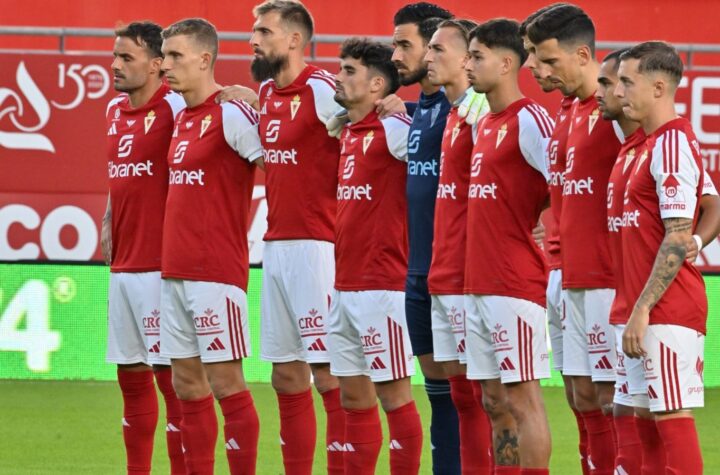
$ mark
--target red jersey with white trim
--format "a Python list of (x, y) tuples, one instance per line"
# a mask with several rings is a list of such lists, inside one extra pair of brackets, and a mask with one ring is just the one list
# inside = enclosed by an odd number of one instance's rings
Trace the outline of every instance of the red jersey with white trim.
[(458, 116), (458, 107), (453, 107), (448, 115), (445, 129), (442, 137), (439, 173), (439, 181), (436, 199), (434, 219), (434, 236), (432, 246), (432, 258), (428, 278), (429, 292), (436, 295), (462, 295), (464, 286), (467, 210), (467, 196), (469, 184), (470, 160), (473, 147), (473, 128)]
[(607, 189), (610, 172), (617, 159), (624, 137), (621, 130), (615, 121), (606, 121), (601, 118), (597, 101), (593, 95), (582, 101), (575, 102), (572, 109), (570, 129), (568, 133), (561, 213), (559, 220), (560, 230), (563, 288), (615, 288), (608, 241), (607, 214)]
[(141, 107), (132, 108), (127, 94), (120, 94), (109, 102), (106, 115), (108, 129), (107, 152), (111, 207), (112, 258), (111, 272), (148, 272), (160, 270), (164, 212), (168, 185), (168, 169), (166, 159), (176, 116), (185, 106), (182, 96), (173, 92), (165, 85), (161, 85), (149, 101)]
[(559, 220), (562, 204), (562, 194), (566, 161), (566, 146), (570, 123), (570, 114), (573, 102), (577, 99), (573, 96), (565, 96), (562, 100), (555, 119), (555, 124), (549, 144), (547, 153), (548, 161), (550, 204), (546, 228), (548, 246), (546, 253), (549, 269), (554, 270), (561, 268), (561, 248), (559, 232)]
[(335, 252), (336, 268), (335, 289), (343, 291), (378, 290), (405, 291), (408, 245), (405, 190), (406, 178), (407, 140), (411, 119), (407, 115), (399, 114), (380, 120), (376, 112), (372, 111), (362, 120), (345, 128), (341, 140), (341, 152), (337, 191), (337, 217), (335, 233)]
[[(699, 145), (689, 122), (683, 118), (677, 118), (665, 124), (648, 137), (646, 146), (648, 150), (638, 157), (626, 189), (627, 198), (623, 210), (624, 215), (632, 216), (638, 226), (625, 226), (622, 231), (623, 277), (628, 305), (632, 309), (649, 279), (659, 249), (665, 235), (664, 219), (675, 218), (697, 219), (700, 198), (703, 188), (703, 169)], [(669, 324), (688, 327), (704, 334), (706, 330), (707, 310), (707, 298), (702, 276), (695, 266), (684, 260), (682, 266), (662, 297), (650, 311), (650, 324)]]
[(200, 105), (186, 109), (178, 117), (168, 155), (169, 173), (169, 184), (166, 208), (162, 258), (162, 277), (169, 278), (213, 282), (234, 285), (246, 291), (248, 278), (248, 244), (247, 240), (249, 213), (254, 182), (255, 166), (251, 163), (263, 155), (257, 130), (258, 114), (246, 103), (238, 101), (215, 104), (216, 92)]
[(268, 210), (268, 229), (264, 237), (265, 241), (299, 239), (333, 241), (336, 210), (337, 169), (340, 152), (338, 139), (328, 136), (325, 124), (341, 108), (334, 100), (335, 91), (334, 76), (323, 70), (309, 64), (291, 84), (283, 88), (278, 88), (273, 80), (265, 81), (259, 88), (260, 118), (259, 131), (262, 143), (266, 177), (265, 181)]
[(622, 229), (626, 226), (637, 226), (634, 214), (625, 215), (623, 211), (626, 185), (633, 170), (634, 161), (645, 149), (646, 136), (642, 128), (638, 128), (634, 133), (627, 137), (621, 148), (616, 162), (612, 169), (608, 184), (607, 197), (607, 222), (609, 234), (609, 245), (612, 261), (616, 292), (610, 314), (610, 323), (618, 325), (626, 324), (629, 317), (628, 307), (624, 292), (623, 278)]
[(552, 133), (553, 123), (543, 108), (529, 98), (523, 98), (513, 103), (501, 113), (488, 113), (478, 126), (477, 141), (472, 151), (467, 219), (467, 241), (465, 279), (465, 294), (508, 296), (531, 301), (545, 307), (547, 280), (547, 272), (544, 254), (532, 238), (532, 230), (536, 225), (544, 204), (548, 198), (546, 150)]

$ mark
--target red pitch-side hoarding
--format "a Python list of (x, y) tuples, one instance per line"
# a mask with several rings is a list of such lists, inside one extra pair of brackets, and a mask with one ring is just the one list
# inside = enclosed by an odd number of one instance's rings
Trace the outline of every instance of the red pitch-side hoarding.
[[(108, 55), (0, 54), (0, 260), (100, 260), (99, 229), (107, 198), (107, 161), (105, 151), (106, 132), (104, 115), (108, 101), (115, 95), (109, 66), (111, 59)], [(687, 71), (677, 95), (678, 112), (690, 119), (701, 144), (707, 170), (716, 183), (720, 183), (720, 74)], [(262, 236), (265, 232), (267, 209), (261, 173), (255, 188), (249, 237), (251, 262), (260, 264), (262, 253)], [(218, 62), (217, 79), (222, 84), (251, 84), (248, 60), (224, 59)], [(554, 113), (560, 98), (558, 94), (543, 95), (528, 73), (522, 75), (522, 89)], [(704, 271), (720, 273), (720, 243), (715, 242), (703, 251), (699, 264)], [(337, 62), (317, 63), (332, 72), (337, 70)], [(410, 100), (417, 95), (417, 88), (403, 91), (404, 96)]]

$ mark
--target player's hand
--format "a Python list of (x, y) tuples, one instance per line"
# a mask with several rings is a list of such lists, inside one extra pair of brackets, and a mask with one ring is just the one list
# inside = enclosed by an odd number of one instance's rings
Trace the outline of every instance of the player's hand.
[(400, 97), (395, 94), (391, 94), (382, 99), (375, 102), (376, 109), (375, 109), (378, 114), (380, 119), (399, 113), (406, 113), (407, 111), (404, 101)]
[(490, 110), (485, 94), (481, 93), (478, 93), (471, 89), (469, 89), (459, 100), (458, 113), (459, 117), (464, 118), (468, 125), (476, 125), (482, 117)]
[(349, 121), (347, 110), (341, 108), (334, 116), (330, 118), (326, 124), (327, 131), (329, 136), (340, 139), (341, 134), (344, 127)]
[(243, 100), (256, 110), (259, 110), (259, 104), (258, 97), (255, 91), (247, 87), (239, 85), (225, 86), (216, 97), (215, 101), (219, 104), (233, 100)]
[(624, 330), (622, 338), (622, 345), (623, 351), (629, 358), (638, 358), (645, 357), (647, 353), (643, 345), (643, 342), (649, 322), (649, 310), (634, 307), (633, 311)]
[(698, 256), (699, 252), (699, 247), (698, 243), (699, 239), (695, 239), (695, 236), (693, 236), (693, 239), (689, 241), (686, 247), (687, 249), (686, 259), (690, 264), (694, 264)]
[(543, 244), (545, 237), (545, 228), (541, 221), (539, 221), (536, 227), (532, 231), (532, 236), (537, 245), (542, 249), (543, 248)]
[(110, 220), (103, 219), (101, 230), (101, 249), (104, 260), (107, 265), (111, 265), (112, 247), (112, 242), (111, 225)]

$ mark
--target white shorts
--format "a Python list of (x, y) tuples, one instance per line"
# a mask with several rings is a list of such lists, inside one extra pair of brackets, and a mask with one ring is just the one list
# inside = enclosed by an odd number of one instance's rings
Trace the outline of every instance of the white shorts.
[(566, 315), (563, 342), (564, 359), (563, 364), (563, 374), (570, 376), (590, 376), (593, 382), (614, 382), (616, 378), (615, 373), (616, 360), (615, 335), (613, 327), (609, 322), (609, 315), (615, 293), (614, 289), (564, 289), (564, 295)]
[(236, 360), (250, 356), (250, 341), (246, 292), (235, 286), (219, 283), (172, 279), (162, 279), (161, 296), (163, 316), (161, 328), (162, 356), (173, 359), (180, 359), (200, 356), (202, 362), (210, 363)]
[(526, 300), (502, 296), (480, 295), (468, 295), (465, 301), (467, 333), (466, 341), (467, 363), (467, 378), (477, 380), (500, 379), (504, 384), (542, 379), (550, 377), (549, 359), (547, 345), (545, 309), (535, 303)]
[(563, 338), (565, 311), (565, 305), (563, 297), (562, 280), (561, 269), (550, 270), (548, 278), (548, 283), (546, 295), (547, 301), (547, 308), (548, 328), (553, 361), (553, 370), (562, 371), (563, 367)]
[(703, 377), (705, 336), (695, 330), (675, 325), (649, 325), (644, 340), (644, 345), (647, 355), (643, 360), (650, 410), (654, 412), (674, 411), (704, 406), (704, 384)]
[(263, 257), (263, 285), (261, 315), (261, 359), (277, 363), (295, 361), (305, 361), (309, 363), (328, 363), (326, 319), (328, 315), (331, 297), (333, 290), (335, 269), (334, 256), (334, 245), (328, 242), (313, 240), (293, 240), (265, 242)]
[(466, 334), (465, 325), (464, 295), (431, 295), (431, 307), (432, 335), (434, 352), (433, 359), (438, 362), (449, 361), (458, 361), (462, 364), (466, 364), (465, 341)]
[(615, 334), (617, 361), (616, 372), (614, 403), (636, 408), (639, 405), (647, 409), (647, 405), (643, 398), (638, 398), (637, 396), (646, 394), (647, 390), (642, 361), (641, 359), (633, 359), (628, 357), (623, 353), (622, 346), (622, 335), (626, 325), (613, 325)]
[(408, 333), (405, 312), (405, 293), (400, 291), (376, 291), (335, 291), (331, 307), (328, 328), (330, 362), (331, 374), (342, 377), (366, 375), (374, 382), (380, 382), (398, 380), (414, 375), (414, 365), (412, 349)]
[(106, 359), (109, 363), (122, 364), (131, 364), (142, 363), (150, 365), (170, 365), (169, 359), (160, 356), (160, 319), (161, 313), (160, 296), (161, 276), (160, 272), (129, 273), (114, 273), (110, 274), (108, 302), (108, 338)]

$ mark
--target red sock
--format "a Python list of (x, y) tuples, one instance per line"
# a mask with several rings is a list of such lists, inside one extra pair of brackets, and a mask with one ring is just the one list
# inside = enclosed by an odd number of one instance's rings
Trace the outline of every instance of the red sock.
[(182, 414), (181, 429), (182, 443), (185, 450), (185, 460), (187, 472), (194, 475), (212, 475), (214, 468), (214, 457), (218, 431), (218, 423), (215, 411), (213, 394), (194, 400), (181, 400)]
[(494, 475), (521, 475), (521, 468), (518, 466), (503, 466), (495, 465), (494, 470)]
[(259, 420), (250, 390), (246, 390), (218, 400), (224, 417), (224, 430), (226, 453), (228, 460), (231, 475), (255, 475), (256, 467), (259, 433)]
[(158, 402), (154, 384), (152, 371), (128, 371), (118, 370), (117, 375), (122, 394), (124, 405), (122, 426), (123, 430), (123, 435), (127, 456), (127, 470), (129, 474), (150, 474), (151, 467), (154, 436), (158, 418)]
[(584, 475), (590, 475), (590, 471), (588, 463), (588, 436), (584, 421), (581, 413), (575, 409), (572, 409), (574, 415), (576, 419), (577, 427), (578, 425), (579, 441), (578, 449), (580, 454), (582, 473)]
[(343, 460), (344, 446), (345, 418), (345, 412), (342, 408), (340, 398), (340, 390), (337, 388), (321, 393), (327, 417), (326, 434), (327, 460), (327, 469), (328, 475), (344, 475), (344, 464)]
[(280, 418), (280, 435), (282, 443), (282, 450), (284, 467), (286, 475), (310, 475), (312, 471), (316, 440), (316, 422), (313, 402), (312, 391), (309, 389), (301, 393), (293, 394), (278, 394)]
[(458, 413), (459, 421), (461, 468), (463, 475), (475, 474), (480, 475), (492, 475), (493, 464), (492, 459), (492, 428), (488, 417), (483, 408), (478, 403), (475, 397), (472, 383), (463, 375), (458, 375), (449, 378), (452, 399)]
[(549, 469), (547, 468), (521, 468), (520, 474), (523, 475), (549, 475)]
[(616, 473), (626, 473), (632, 475), (638, 475), (641, 473), (642, 459), (641, 455), (642, 453), (641, 443), (634, 416), (621, 416), (614, 418), (614, 425), (616, 429), (618, 443), (618, 447), (615, 465), (617, 469)]
[(635, 419), (636, 425), (641, 442), (642, 450), (642, 464), (641, 475), (647, 475), (664, 474), (666, 463), (665, 449), (654, 419), (637, 418)]
[(681, 417), (656, 421), (657, 428), (665, 448), (667, 466), (665, 473), (669, 475), (703, 475), (703, 461), (694, 419), (690, 417)]
[(614, 421), (614, 417), (612, 413), (605, 416), (608, 426), (610, 427), (613, 445), (617, 457), (618, 443), (618, 437), (615, 426)]
[(614, 468), (615, 454), (611, 429), (606, 418), (600, 410), (581, 412), (584, 421), (588, 436), (589, 454), (589, 459), (588, 464), (591, 468), (592, 475), (613, 475)]
[(346, 417), (344, 466), (346, 474), (359, 475), (374, 475), (378, 457), (382, 443), (382, 430), (377, 405), (369, 409), (359, 410), (345, 410)]
[(182, 419), (182, 408), (172, 385), (172, 372), (170, 368), (155, 371), (154, 373), (157, 384), (164, 398), (166, 409), (166, 417), (167, 421), (166, 430), (166, 437), (168, 453), (171, 467), (171, 475), (182, 475), (186, 474), (185, 463), (182, 448), (182, 443), (180, 431), (180, 426)]
[(410, 475), (417, 474), (419, 470), (422, 447), (423, 432), (420, 418), (414, 400), (402, 406), (386, 413), (388, 424), (390, 440), (390, 474), (395, 475)]

